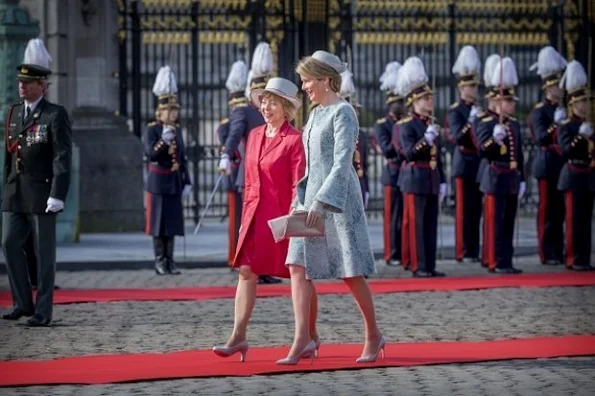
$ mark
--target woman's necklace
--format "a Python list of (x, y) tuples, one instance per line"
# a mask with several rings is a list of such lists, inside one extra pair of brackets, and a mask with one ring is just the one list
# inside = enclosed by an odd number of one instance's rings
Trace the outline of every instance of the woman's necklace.
[(267, 137), (274, 137), (276, 135), (278, 128), (272, 128), (274, 127), (267, 126), (266, 132), (265, 133)]

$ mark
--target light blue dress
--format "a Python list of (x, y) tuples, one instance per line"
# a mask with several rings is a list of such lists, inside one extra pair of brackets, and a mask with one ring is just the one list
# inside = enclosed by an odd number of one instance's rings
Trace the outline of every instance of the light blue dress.
[(291, 238), (286, 263), (305, 266), (307, 279), (326, 279), (345, 278), (376, 273), (359, 181), (353, 163), (353, 155), (359, 130), (359, 124), (354, 110), (349, 103), (343, 101), (326, 107), (318, 106), (313, 110), (304, 129), (303, 140), (306, 153), (307, 166), (305, 177), (297, 184), (297, 208), (308, 210), (315, 199), (325, 205), (325, 236), (312, 238)]

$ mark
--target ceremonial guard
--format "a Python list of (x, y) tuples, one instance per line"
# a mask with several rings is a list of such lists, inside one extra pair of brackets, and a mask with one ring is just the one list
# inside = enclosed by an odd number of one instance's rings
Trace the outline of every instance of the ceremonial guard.
[(524, 159), (522, 149), (522, 140), (519, 121), (512, 117), (515, 111), (515, 95), (514, 88), (518, 83), (518, 79), (515, 65), (511, 58), (502, 58), (496, 67), (490, 84), (494, 90), (494, 98), (497, 102), (496, 111), (497, 115), (490, 115), (483, 118), (479, 124), (477, 135), (481, 155), (487, 159), (489, 164), (483, 172), (480, 187), (485, 196), (486, 213), (485, 211), (486, 231), (483, 242), (486, 247), (486, 260), (490, 272), (515, 274), (523, 271), (513, 267), (512, 259), (514, 250), (513, 245), (513, 238), (518, 206), (519, 201), (525, 193)]
[(144, 137), (145, 154), (149, 162), (148, 171), (145, 188), (146, 194), (146, 221), (145, 230), (146, 234), (152, 236), (155, 256), (155, 270), (158, 275), (180, 274), (174, 260), (174, 248), (175, 236), (184, 236), (184, 221), (182, 201), (182, 197), (190, 194), (192, 189), (190, 176), (188, 171), (182, 131), (178, 123), (179, 111), (179, 104), (177, 98), (177, 85), (174, 73), (169, 66), (163, 66), (158, 72), (153, 88), (153, 93), (158, 99), (158, 107), (156, 111), (156, 121), (149, 124)]
[[(477, 133), (479, 124), (483, 118), (490, 116), (497, 116), (496, 109), (498, 103), (495, 98), (495, 91), (491, 81), (494, 71), (500, 60), (500, 56), (497, 54), (491, 54), (486, 60), (484, 64), (484, 82), (485, 90), (484, 97), (486, 101), (486, 107), (480, 111), (473, 122), (473, 131), (474, 129), (477, 144)], [(479, 185), (481, 181), (484, 171), (488, 165), (488, 160), (484, 157), (480, 156), (480, 160), (476, 177), (476, 183)], [(486, 235), (488, 222), (486, 219), (485, 207), (485, 194), (482, 199), (484, 203), (482, 212), (483, 218), (482, 231), (482, 235)], [(486, 245), (482, 243), (481, 265), (484, 267), (488, 267), (486, 259), (487, 257)]]
[[(369, 199), (369, 186), (367, 174), (368, 158), (367, 159), (368, 143), (368, 135), (360, 127), (358, 138), (356, 144), (356, 149), (354, 153), (353, 164), (356, 170), (360, 184), (360, 187), (365, 210), (367, 208)], [(341, 74), (341, 85), (339, 94), (343, 99), (352, 104), (352, 105), (359, 119), (361, 106), (357, 100), (355, 87), (352, 73), (348, 70), (347, 70)]]
[[(248, 99), (251, 90), (264, 88), (273, 71), (273, 56), (269, 44), (261, 42), (256, 47), (252, 58), (251, 69), (247, 74), (245, 62), (239, 61), (234, 63), (226, 82), (226, 86), (230, 93), (229, 104), (231, 110), (228, 119), (223, 121), (219, 128), (218, 133), (221, 145), (221, 156), (218, 169), (227, 176), (228, 205), (229, 211), (228, 239), (229, 243), (228, 262), (231, 266), (235, 257), (240, 228), (243, 202), (244, 176), (244, 162), (245, 146), (250, 132), (255, 128), (265, 123), (260, 111), (251, 104)], [(259, 283), (278, 283), (282, 280), (269, 276), (259, 276)]]
[(401, 261), (401, 234), (403, 207), (403, 199), (398, 184), (399, 171), (403, 157), (392, 142), (393, 130), (397, 121), (401, 119), (405, 111), (402, 97), (395, 93), (398, 72), (401, 67), (399, 62), (394, 61), (387, 64), (384, 72), (380, 78), (381, 84), (380, 88), (386, 95), (385, 104), (389, 107), (386, 116), (377, 120), (374, 129), (377, 144), (386, 160), (382, 173), (381, 181), (384, 186), (384, 209), (383, 224), (384, 258), (387, 265), (399, 265)]
[(446, 185), (440, 155), (439, 127), (433, 123), (433, 93), (430, 87), (423, 63), (418, 57), (410, 57), (398, 73), (397, 92), (405, 98), (405, 103), (411, 110), (409, 116), (399, 121), (399, 140), (407, 161), (400, 171), (400, 186), (405, 202), (404, 218), (408, 219), (409, 230), (410, 269), (415, 277), (429, 277), (444, 276), (444, 274), (435, 270), (436, 260), (437, 234), (439, 205), (446, 195)]
[(568, 62), (553, 48), (549, 46), (543, 48), (539, 53), (537, 63), (531, 66), (530, 70), (537, 70), (537, 74), (542, 78), (543, 84), (544, 100), (536, 104), (529, 116), (528, 123), (532, 135), (539, 147), (535, 155), (532, 167), (533, 176), (538, 180), (539, 205), (537, 221), (538, 252), (542, 264), (555, 265), (563, 262), (564, 240), (563, 226), (565, 210), (563, 193), (558, 190), (558, 179), (564, 162), (561, 150), (557, 140), (559, 126), (566, 117), (566, 112), (563, 105), (564, 91), (559, 85), (560, 79)]
[(558, 188), (565, 194), (566, 212), (566, 267), (577, 271), (591, 270), (590, 260), (592, 252), (591, 244), (592, 238), (592, 221), (595, 191), (595, 137), (593, 131), (593, 124), (587, 119), (589, 112), (589, 104), (588, 77), (582, 65), (576, 61), (572, 61), (568, 64), (559, 86), (565, 87), (568, 97), (569, 118), (563, 121), (558, 134), (558, 143), (562, 150), (565, 161), (559, 179)]
[[(70, 184), (72, 151), (72, 133), (69, 115), (63, 107), (49, 102), (44, 97), (47, 90), (47, 78), (51, 74), (50, 65), (51, 59), (42, 40), (35, 39), (28, 42), (23, 62), (18, 68), (19, 94), (23, 102), (10, 107), (6, 118), (2, 215), (2, 243), (14, 305), (12, 312), (1, 317), (6, 320), (17, 320), (24, 316), (32, 316), (26, 323), (30, 326), (48, 326), (52, 321), (54, 284), (56, 267), (56, 215), (63, 210)], [(25, 243), (31, 234), (37, 266), (37, 294), (34, 302), (25, 253)]]
[(474, 47), (465, 45), (461, 50), (451, 72), (458, 77), (458, 86), (460, 97), (459, 101), (450, 106), (447, 115), (447, 126), (456, 145), (454, 151), (452, 166), (452, 174), (455, 184), (455, 252), (457, 261), (479, 262), (480, 225), (482, 204), (482, 195), (476, 180), (479, 164), (479, 157), (473, 124), (480, 110), (476, 103), (479, 82), (478, 77), (481, 66), (480, 60)]

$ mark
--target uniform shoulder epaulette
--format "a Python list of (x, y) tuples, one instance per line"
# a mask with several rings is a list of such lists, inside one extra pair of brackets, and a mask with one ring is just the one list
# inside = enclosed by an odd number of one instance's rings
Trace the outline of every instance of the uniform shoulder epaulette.
[(492, 120), (494, 118), (491, 116), (487, 116), (489, 117), (483, 117), (481, 120), (481, 122), (488, 122)]
[(535, 108), (540, 108), (545, 104), (542, 102), (537, 103), (534, 107)]
[(224, 125), (222, 124), (226, 124), (229, 123), (229, 118), (225, 118), (221, 120), (220, 123), (220, 124)]
[(459, 106), (460, 103), (458, 102), (456, 102), (450, 105), (451, 110), (452, 109), (453, 109)]
[(386, 117), (384, 117), (379, 119), (375, 122), (378, 124), (381, 124), (385, 122), (386, 122)]
[(236, 105), (234, 106), (236, 107), (247, 107), (248, 105), (248, 103), (240, 103)]
[(512, 121), (519, 122), (517, 121), (519, 120), (514, 117), (509, 117), (509, 120)]
[(150, 122), (146, 125), (149, 126), (151, 127), (156, 125), (160, 123), (157, 121), (151, 121), (153, 122)]
[(572, 120), (569, 118), (567, 118), (563, 120), (562, 123), (562, 124), (566, 124), (570, 122)]
[(407, 116), (407, 117), (401, 119), (396, 123), (401, 124), (402, 124), (407, 122), (411, 120), (412, 118), (411, 116)]

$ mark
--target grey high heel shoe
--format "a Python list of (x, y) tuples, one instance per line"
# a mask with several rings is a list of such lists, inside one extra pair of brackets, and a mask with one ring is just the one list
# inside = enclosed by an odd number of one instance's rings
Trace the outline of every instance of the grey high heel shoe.
[(310, 358), (310, 360), (312, 365), (315, 358), (316, 344), (312, 339), (297, 355), (291, 356), (278, 360), (276, 363), (280, 365), (295, 365), (303, 358)]
[(373, 355), (363, 356), (357, 359), (355, 363), (371, 363), (376, 361), (379, 354), (380, 354), (382, 359), (384, 359), (385, 355), (385, 344), (386, 342), (384, 336), (381, 336), (379, 340), (378, 346), (376, 351)]
[(242, 341), (230, 347), (224, 346), (213, 346), (213, 352), (218, 356), (226, 358), (232, 356), (238, 352), (241, 354), (240, 359), (241, 362), (245, 362), (246, 357), (249, 346), (247, 341)]

